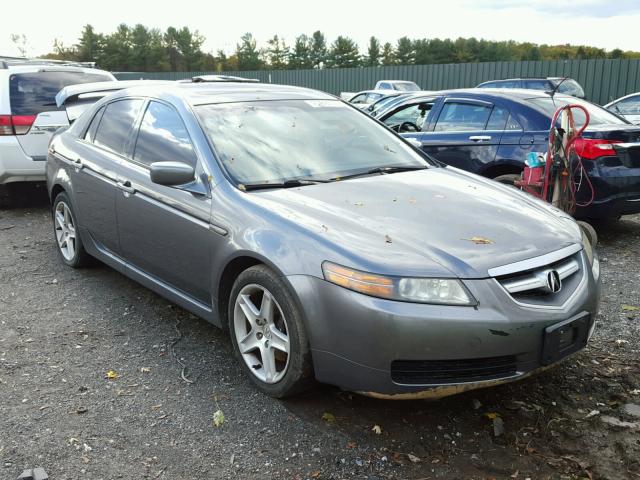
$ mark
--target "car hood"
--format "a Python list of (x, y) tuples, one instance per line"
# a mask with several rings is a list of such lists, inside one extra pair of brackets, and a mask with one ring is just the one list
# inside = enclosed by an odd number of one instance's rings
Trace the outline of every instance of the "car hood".
[(487, 278), (489, 269), (545, 254), (573, 244), (580, 243), (579, 230), (571, 219), (562, 219), (549, 207), (518, 190), (448, 167), (374, 176), (323, 184), (250, 193), (258, 205), (306, 230), (323, 242), (328, 242), (335, 257), (324, 259), (344, 263), (348, 266), (382, 274), (471, 278)]

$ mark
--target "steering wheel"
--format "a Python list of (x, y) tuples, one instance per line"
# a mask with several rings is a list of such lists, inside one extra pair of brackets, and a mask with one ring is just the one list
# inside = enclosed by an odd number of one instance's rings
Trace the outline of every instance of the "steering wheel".
[(399, 132), (406, 131), (419, 132), (420, 128), (414, 123), (409, 121), (405, 121), (399, 126), (398, 130)]

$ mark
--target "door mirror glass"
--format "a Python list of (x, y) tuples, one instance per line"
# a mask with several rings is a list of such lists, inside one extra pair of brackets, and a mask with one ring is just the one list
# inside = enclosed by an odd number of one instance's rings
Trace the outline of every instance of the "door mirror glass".
[(193, 167), (183, 162), (161, 161), (163, 162), (155, 162), (150, 165), (150, 178), (153, 183), (168, 186), (174, 186), (187, 184), (193, 182), (195, 179), (195, 171)]

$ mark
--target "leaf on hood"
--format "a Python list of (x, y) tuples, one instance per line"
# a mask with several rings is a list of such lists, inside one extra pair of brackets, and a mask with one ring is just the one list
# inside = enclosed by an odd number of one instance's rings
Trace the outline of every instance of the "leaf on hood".
[(487, 245), (496, 243), (492, 240), (484, 237), (477, 236), (473, 236), (475, 237), (467, 238), (463, 238), (463, 240), (471, 241), (472, 242), (479, 245)]
[(112, 370), (110, 370), (106, 373), (105, 377), (110, 380), (114, 380), (118, 378), (118, 373)]

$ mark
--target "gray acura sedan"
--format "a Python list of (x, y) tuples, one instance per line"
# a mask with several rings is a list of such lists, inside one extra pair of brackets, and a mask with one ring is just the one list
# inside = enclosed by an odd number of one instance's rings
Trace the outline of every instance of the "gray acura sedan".
[(470, 389), (518, 379), (552, 364), (583, 348), (592, 334), (599, 296), (599, 263), (589, 238), (569, 216), (513, 188), (437, 163), (369, 116), (327, 94), (303, 88), (258, 84), (177, 84), (130, 87), (102, 98), (50, 142), (46, 180), (53, 205), (53, 225), (61, 261), (78, 268), (94, 257), (197, 315), (228, 331), (241, 366), (261, 391), (279, 398), (300, 392), (316, 380), (368, 395), (390, 398), (441, 397)]

